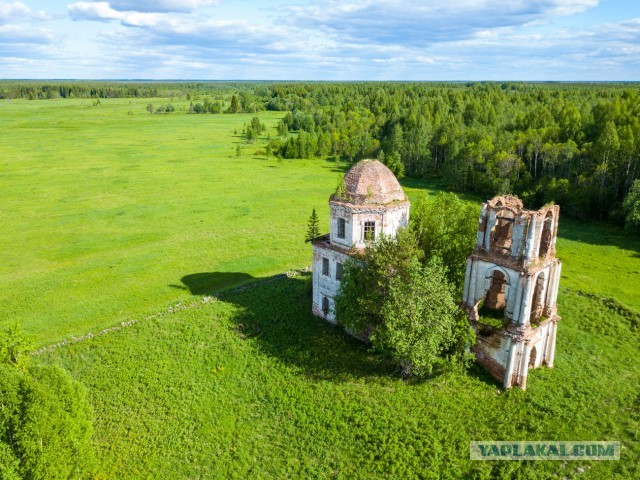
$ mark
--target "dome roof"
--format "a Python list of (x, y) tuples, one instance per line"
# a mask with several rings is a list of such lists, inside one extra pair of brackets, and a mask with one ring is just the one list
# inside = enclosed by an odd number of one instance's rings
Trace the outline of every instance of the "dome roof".
[(403, 190), (394, 174), (383, 164), (377, 160), (362, 160), (353, 166), (347, 173), (344, 178), (346, 190), (346, 195), (339, 199), (335, 193), (330, 200), (360, 205), (373, 204), (377, 205), (390, 203), (398, 201), (406, 201), (406, 197)]

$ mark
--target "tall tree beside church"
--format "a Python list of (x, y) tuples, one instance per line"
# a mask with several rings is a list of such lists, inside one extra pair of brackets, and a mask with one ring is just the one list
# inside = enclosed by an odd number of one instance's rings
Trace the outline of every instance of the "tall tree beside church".
[(305, 238), (305, 242), (310, 242), (315, 238), (319, 236), (319, 220), (315, 208), (313, 208), (312, 213), (308, 221), (307, 228), (307, 232)]

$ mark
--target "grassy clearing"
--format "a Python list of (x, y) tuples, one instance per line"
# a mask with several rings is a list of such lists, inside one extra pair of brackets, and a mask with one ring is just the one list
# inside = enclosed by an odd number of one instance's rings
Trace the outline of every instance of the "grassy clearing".
[[(640, 360), (637, 355), (638, 333), (622, 315), (608, 311), (608, 328), (603, 329), (597, 301), (564, 289), (559, 305), (564, 317), (558, 338), (556, 368), (533, 371), (526, 393), (517, 389), (505, 392), (478, 367), (467, 373), (448, 373), (423, 382), (403, 382), (394, 375), (391, 367), (343, 332), (310, 315), (309, 276), (293, 278), (283, 278), (236, 293), (224, 294), (223, 299), (47, 354), (41, 361), (61, 364), (88, 387), (96, 416), (96, 443), (102, 471), (107, 478), (284, 478), (556, 478), (571, 477), (578, 467), (588, 469), (580, 478), (636, 478), (640, 473), (636, 460), (640, 455)], [(470, 439), (579, 439), (620, 440), (624, 445), (621, 462), (469, 462), (467, 445)]]
[(623, 229), (594, 222), (581, 222), (561, 217), (559, 227), (559, 236), (557, 242), (558, 255), (563, 262), (561, 285), (575, 290), (615, 299), (626, 307), (640, 314), (640, 239), (633, 237)]
[[(0, 101), (0, 119), (4, 129), (0, 141), (0, 209), (5, 227), (0, 238), (0, 324), (16, 320), (42, 344), (101, 328), (159, 309), (190, 294), (180, 279), (208, 279), (200, 288), (222, 288), (310, 264), (310, 248), (302, 242), (311, 207), (317, 207), (323, 229), (328, 225), (328, 208), (323, 208), (343, 166), (323, 160), (277, 161), (256, 153), (264, 146), (246, 143), (239, 134), (254, 115), (186, 115), (187, 101), (174, 101), (176, 113), (154, 116), (144, 109), (149, 101), (157, 106), (168, 99), (104, 99), (98, 107), (88, 100)], [(275, 135), (275, 125), (283, 113), (264, 112), (258, 115), (269, 126), (265, 135)], [(236, 145), (242, 146), (242, 155), (236, 158)], [(408, 188), (413, 197), (418, 188)]]

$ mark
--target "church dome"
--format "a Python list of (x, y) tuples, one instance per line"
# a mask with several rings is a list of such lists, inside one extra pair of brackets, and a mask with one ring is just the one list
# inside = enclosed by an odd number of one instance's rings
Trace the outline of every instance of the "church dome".
[(362, 160), (353, 166), (347, 173), (344, 178), (346, 190), (345, 195), (339, 199), (337, 194), (331, 195), (331, 200), (335, 201), (360, 205), (370, 204), (381, 205), (387, 204), (398, 201), (406, 201), (406, 197), (403, 190), (394, 174), (383, 164), (377, 160)]

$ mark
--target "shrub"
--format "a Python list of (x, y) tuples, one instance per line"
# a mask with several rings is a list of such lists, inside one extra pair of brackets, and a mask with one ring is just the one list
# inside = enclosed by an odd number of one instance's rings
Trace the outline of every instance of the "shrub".
[[(25, 478), (32, 479), (56, 479), (79, 478), (87, 475), (93, 468), (94, 456), (91, 442), (92, 428), (92, 414), (84, 389), (65, 371), (58, 367), (28, 364), (20, 358), (27, 357), (25, 350), (16, 347), (11, 355), (4, 354), (0, 369), (0, 480)], [(0, 348), (7, 352), (6, 345), (15, 346), (15, 338), (23, 335), (14, 327), (0, 334)]]

